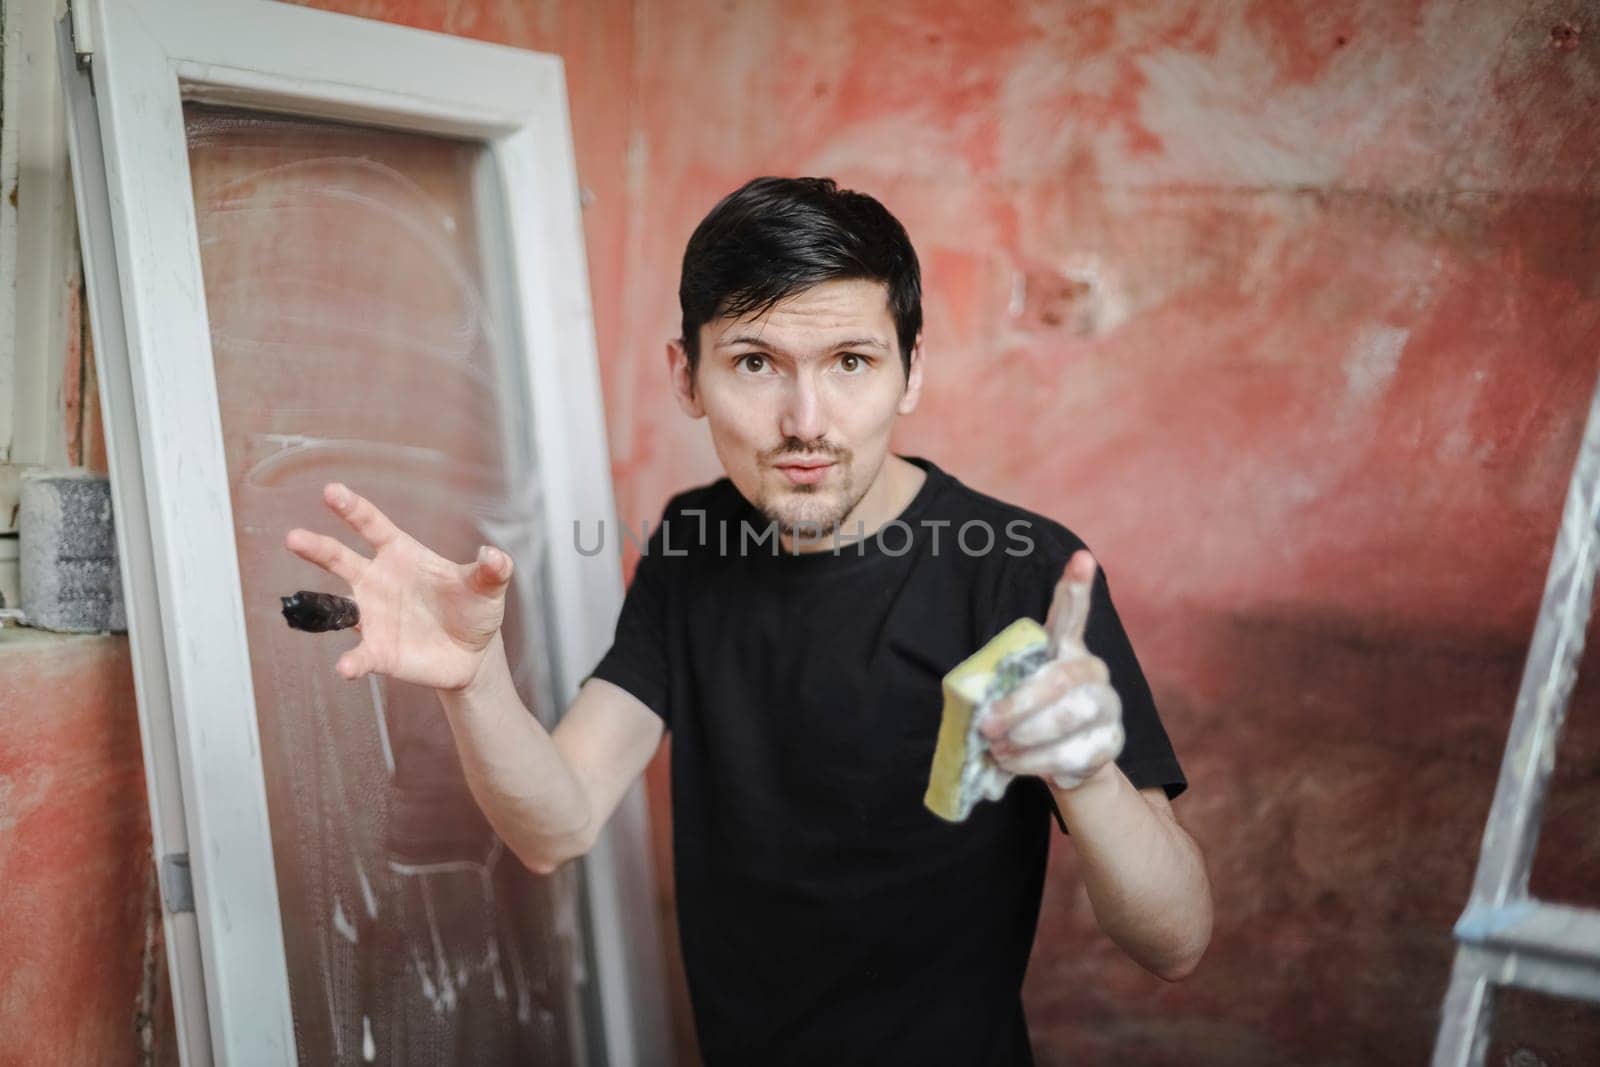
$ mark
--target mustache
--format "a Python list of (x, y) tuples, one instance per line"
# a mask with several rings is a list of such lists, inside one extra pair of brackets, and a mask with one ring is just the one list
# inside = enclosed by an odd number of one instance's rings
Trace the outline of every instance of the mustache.
[(849, 458), (849, 450), (825, 444), (808, 445), (797, 442), (788, 442), (767, 456), (768, 463), (785, 458), (799, 460), (831, 460), (836, 461)]

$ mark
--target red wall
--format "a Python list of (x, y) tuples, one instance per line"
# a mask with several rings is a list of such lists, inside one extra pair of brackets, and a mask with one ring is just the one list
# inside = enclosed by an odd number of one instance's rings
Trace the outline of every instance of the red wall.
[[(973, 485), (1051, 514), (1082, 533), (1103, 559), (1194, 787), (1176, 806), (1207, 851), (1220, 909), (1213, 949), (1193, 979), (1170, 988), (1141, 973), (1094, 930), (1067, 842), (1059, 841), (1026, 997), (1041, 1062), (1416, 1063), (1427, 1058), (1449, 962), (1449, 928), (1463, 905), (1599, 347), (1600, 23), (1568, 49), (1576, 4), (1428, 3), (837, 3), (645, 6), (635, 27), (634, 212), (619, 348), (603, 353), (620, 503), (627, 517), (654, 516), (671, 490), (719, 473), (702, 428), (680, 417), (666, 394), (659, 345), (675, 331), (675, 268), (689, 230), (717, 197), (754, 173), (825, 173), (880, 196), (906, 223), (926, 264), (930, 373), (922, 409), (905, 421), (899, 447), (932, 455)], [(1595, 904), (1600, 842), (1580, 813), (1600, 809), (1599, 735), (1590, 701), (1576, 711), (1536, 889)], [(1500, 1019), (1504, 1043), (1564, 1063), (1600, 1046), (1594, 1011), (1517, 996)]]
[[(0, 631), (0, 926), (0, 1065), (71, 1064), (176, 1063), (175, 1035), (162, 936), (162, 917), (154, 867), (135, 697), (126, 636), (119, 635), (60, 635), (10, 625)], [(62, 406), (71, 461), (104, 472), (106, 466), (92, 353), (74, 344), (68, 360), (67, 396)]]
[(133, 1063), (141, 1047), (170, 1049), (172, 1028), (138, 730), (126, 638), (88, 635), (62, 636), (17, 632), (0, 637), (0, 676), (6, 680), (0, 695), (0, 885), (4, 885), (4, 918), (0, 925), (0, 1065)]
[[(1144, 975), (1095, 932), (1066, 841), (1059, 841), (1026, 994), (1041, 1063), (1421, 1063), (1430, 1049), (1450, 955), (1449, 931), (1466, 893), (1600, 344), (1600, 20), (1580, 3), (1423, 0), (1086, 3), (526, 3), (521, 0), (335, 0), (317, 5), (562, 54), (567, 61), (618, 502), (623, 519), (654, 518), (671, 492), (720, 474), (703, 427), (680, 417), (668, 394), (661, 346), (676, 330), (677, 261), (692, 226), (718, 197), (755, 173), (825, 173), (881, 197), (907, 224), (926, 268), (929, 376), (922, 407), (902, 425), (900, 450), (930, 455), (970, 484), (1059, 518), (1086, 538), (1105, 564), (1193, 788), (1175, 807), (1206, 849), (1219, 904), (1216, 938), (1198, 973), (1174, 987)], [(1571, 720), (1533, 888), (1552, 897), (1597, 904), (1600, 729), (1587, 683)], [(1552, 1000), (1513, 995), (1498, 1019), (1495, 1058), (1521, 1048), (1549, 1063), (1580, 1063), (1600, 1042), (1597, 1013)], [(658, 760), (649, 780), (661, 821), (656, 860), (667, 871), (665, 769)], [(691, 1048), (679, 984), (679, 1045)], [(5, 878), (44, 879), (12, 860)]]

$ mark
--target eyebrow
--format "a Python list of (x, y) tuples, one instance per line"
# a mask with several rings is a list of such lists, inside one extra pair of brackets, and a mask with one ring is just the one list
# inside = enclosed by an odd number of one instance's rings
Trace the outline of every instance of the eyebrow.
[[(854, 348), (869, 348), (885, 351), (889, 351), (889, 345), (876, 337), (863, 336), (840, 341), (829, 347), (833, 349)], [(776, 350), (774, 346), (760, 336), (753, 334), (740, 334), (718, 342), (717, 347), (726, 347), (741, 344)]]

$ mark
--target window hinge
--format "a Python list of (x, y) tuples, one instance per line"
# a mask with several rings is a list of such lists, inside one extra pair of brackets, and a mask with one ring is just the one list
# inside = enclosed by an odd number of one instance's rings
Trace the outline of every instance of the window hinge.
[(160, 867), (160, 882), (163, 904), (169, 913), (176, 914), (194, 911), (193, 889), (188, 852), (163, 854)]
[(94, 52), (94, 43), (91, 20), (88, 5), (80, 0), (69, 0), (67, 17), (73, 49), (80, 67), (87, 66)]

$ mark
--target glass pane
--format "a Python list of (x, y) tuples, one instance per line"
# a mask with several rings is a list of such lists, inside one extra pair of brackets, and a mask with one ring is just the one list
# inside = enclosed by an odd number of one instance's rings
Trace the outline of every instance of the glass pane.
[(469, 796), (445, 717), (434, 692), (377, 677), (348, 683), (335, 672), (336, 658), (359, 640), (352, 631), (315, 635), (288, 629), (277, 598), (300, 589), (349, 591), (282, 547), (284, 533), (296, 525), (332, 534), (365, 554), (369, 549), (320, 502), (323, 483), (339, 479), (372, 500), (415, 538), (450, 559), (469, 561), (483, 542), (505, 548), (518, 563), (504, 634), (521, 696), (549, 726), (552, 707), (540, 591), (537, 473), (526, 445), (525, 381), (506, 337), (505, 272), (491, 243), (498, 207), (483, 148), (477, 144), (190, 104), (186, 118), (205, 284), (300, 1059), (304, 1063), (583, 1063), (584, 961), (576, 869), (534, 877), (499, 842)]

